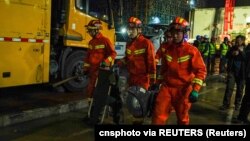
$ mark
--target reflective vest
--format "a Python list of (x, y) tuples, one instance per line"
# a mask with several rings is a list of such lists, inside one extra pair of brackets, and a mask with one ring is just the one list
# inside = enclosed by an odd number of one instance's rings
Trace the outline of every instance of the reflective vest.
[(199, 43), (198, 48), (198, 49), (202, 55), (203, 50), (204, 52), (205, 46), (203, 46), (203, 43)]
[(216, 52), (216, 45), (214, 43), (210, 43), (209, 45), (209, 49), (210, 55), (214, 55)]
[(208, 56), (209, 54), (209, 48), (205, 51), (206, 47), (206, 45), (209, 43), (205, 42), (207, 43), (202, 43), (203, 47), (203, 51), (204, 51), (206, 52), (203, 52), (203, 56)]
[(225, 56), (228, 50), (228, 46), (224, 43), (222, 43), (222, 48), (220, 48), (221, 55), (224, 56)]

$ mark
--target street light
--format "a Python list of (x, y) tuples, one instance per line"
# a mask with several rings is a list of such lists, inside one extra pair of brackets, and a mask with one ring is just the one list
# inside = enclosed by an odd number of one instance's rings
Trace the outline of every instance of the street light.
[(188, 3), (190, 8), (192, 9), (195, 8), (196, 5), (195, 0), (190, 0), (186, 2)]
[(152, 17), (150, 23), (153, 24), (159, 24), (160, 22), (160, 21), (159, 17)]
[(126, 33), (126, 28), (122, 27), (121, 30), (122, 35), (123, 34)]

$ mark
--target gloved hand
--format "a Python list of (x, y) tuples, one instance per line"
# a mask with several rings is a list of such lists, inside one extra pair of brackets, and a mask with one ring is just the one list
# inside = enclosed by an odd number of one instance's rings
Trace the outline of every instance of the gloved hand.
[(108, 64), (104, 61), (102, 62), (101, 62), (100, 66), (101, 68), (105, 68), (107, 65)]
[(198, 101), (199, 93), (197, 91), (193, 90), (190, 94), (189, 97), (189, 101), (192, 103), (194, 103)]

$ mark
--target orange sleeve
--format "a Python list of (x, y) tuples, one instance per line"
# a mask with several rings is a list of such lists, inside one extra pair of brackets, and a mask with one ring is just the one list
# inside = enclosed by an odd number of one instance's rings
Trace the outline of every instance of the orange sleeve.
[(199, 51), (195, 47), (193, 48), (194, 54), (192, 58), (192, 70), (195, 75), (195, 78), (193, 80), (193, 89), (198, 92), (199, 92), (200, 89), (207, 74), (206, 66)]
[(84, 61), (84, 62), (83, 66), (85, 70), (89, 68), (90, 66), (89, 61), (90, 53), (90, 49), (91, 45), (89, 43), (89, 47), (87, 51), (87, 54), (83, 61)]
[(107, 54), (107, 58), (105, 58), (105, 62), (108, 64), (112, 64), (112, 61), (113, 63), (115, 59), (117, 55), (117, 54), (115, 50), (114, 45), (113, 46), (108, 38), (104, 38), (106, 39), (106, 46)]
[(156, 52), (155, 59), (157, 65), (158, 63), (162, 57), (162, 51), (161, 50), (163, 46), (161, 44), (160, 46)]
[(155, 54), (154, 47), (151, 41), (149, 39), (147, 42), (147, 64), (146, 64), (147, 66), (147, 70), (149, 74), (150, 78), (151, 79), (155, 80), (156, 78), (156, 69)]

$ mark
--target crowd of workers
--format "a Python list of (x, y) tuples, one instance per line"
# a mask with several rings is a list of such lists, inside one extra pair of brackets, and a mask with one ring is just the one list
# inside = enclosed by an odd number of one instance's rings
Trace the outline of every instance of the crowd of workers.
[[(127, 32), (129, 39), (126, 45), (125, 57), (117, 62), (116, 65), (120, 66), (126, 66), (129, 75), (128, 80), (128, 87), (137, 86), (134, 90), (139, 91), (141, 95), (135, 97), (140, 104), (148, 101), (143, 101), (141, 97), (146, 91), (151, 90), (157, 86), (160, 90), (154, 96), (153, 102), (148, 104), (153, 105), (152, 112), (152, 124), (157, 125), (164, 125), (173, 109), (175, 110), (177, 118), (177, 124), (184, 125), (189, 125), (189, 112), (192, 103), (196, 102), (199, 96), (199, 92), (205, 81), (207, 76), (214, 73), (215, 60), (216, 56), (220, 55), (220, 74), (227, 73), (227, 78), (226, 89), (222, 107), (219, 109), (224, 110), (229, 107), (234, 85), (237, 84), (237, 89), (235, 103), (235, 110), (240, 110), (240, 114), (236, 120), (245, 123), (249, 123), (247, 118), (250, 109), (249, 94), (249, 87), (245, 88), (245, 94), (242, 104), (241, 102), (244, 85), (249, 86), (250, 81), (250, 66), (249, 62), (250, 56), (250, 46), (247, 47), (244, 45), (245, 37), (241, 35), (237, 36), (235, 40), (235, 44), (230, 44), (228, 38), (224, 38), (224, 42), (220, 46), (219, 50), (216, 49), (216, 38), (212, 37), (209, 43), (208, 36), (198, 36), (195, 42), (191, 44), (184, 39), (190, 29), (187, 21), (181, 17), (176, 17), (165, 32), (165, 42), (161, 44), (157, 51), (151, 41), (142, 35), (142, 24), (141, 20), (135, 17), (129, 17), (127, 25)], [(97, 20), (93, 20), (86, 26), (89, 34), (92, 38), (89, 44), (88, 54), (84, 61), (84, 72), (88, 72), (90, 79), (86, 91), (91, 101), (96, 80), (98, 76), (98, 70), (100, 66), (111, 66), (116, 56), (115, 50), (109, 39), (103, 36), (100, 31), (102, 27), (101, 22)], [(161, 66), (158, 74), (156, 75), (157, 70), (156, 65), (160, 60)], [(118, 120), (116, 118), (116, 124), (119, 124)], [(139, 93), (131, 91), (135, 94)]]
[[(219, 46), (219, 48), (216, 48), (216, 37), (211, 37), (210, 43), (207, 35), (203, 36), (197, 35), (196, 39), (193, 45), (197, 47), (202, 55), (204, 61), (207, 67), (208, 75), (212, 74), (216, 71), (214, 70), (215, 62), (216, 57), (220, 58), (219, 70), (219, 74), (226, 76), (226, 87), (222, 104), (222, 106), (218, 108), (223, 111), (229, 109), (230, 107), (235, 84), (236, 84), (236, 93), (234, 103), (234, 109), (240, 112), (239, 116), (234, 118), (232, 122), (240, 122), (244, 123), (249, 124), (248, 115), (250, 108), (249, 109), (250, 104), (249, 93), (249, 77), (250, 73), (249, 69), (249, 65), (250, 53), (249, 55), (250, 48), (250, 44), (246, 45), (245, 42), (245, 36), (241, 35), (236, 36), (236, 38), (230, 41), (228, 37), (224, 37), (223, 42)], [(245, 96), (244, 93), (244, 86), (245, 88)], [(243, 97), (244, 94), (244, 99)]]

